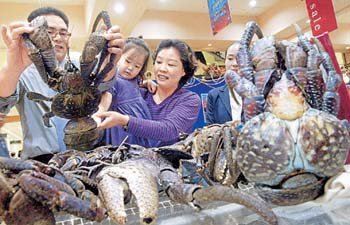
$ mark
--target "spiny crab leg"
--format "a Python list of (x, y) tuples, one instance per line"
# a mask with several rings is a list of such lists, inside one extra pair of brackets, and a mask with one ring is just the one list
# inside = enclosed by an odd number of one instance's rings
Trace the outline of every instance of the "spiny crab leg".
[(11, 170), (9, 171), (18, 172), (25, 170), (33, 170), (35, 171), (44, 173), (48, 175), (54, 175), (55, 171), (55, 169), (50, 167), (45, 164), (38, 161), (30, 160), (23, 160), (5, 157), (0, 157), (0, 169)]
[(340, 98), (338, 92), (338, 88), (340, 87), (341, 83), (341, 76), (337, 73), (329, 56), (318, 39), (314, 38), (313, 39), (323, 58), (323, 60), (322, 64), (327, 73), (326, 82), (325, 92), (323, 96), (322, 107), (322, 111), (324, 111), (332, 114), (336, 116), (337, 116), (338, 113), (340, 108)]
[(307, 70), (308, 68), (306, 79), (306, 84), (305, 91), (308, 96), (305, 96), (307, 101), (312, 107), (320, 110), (322, 107), (322, 100), (324, 85), (324, 83), (321, 70), (318, 68), (322, 61), (322, 58), (315, 47), (311, 43), (308, 38), (305, 37), (300, 28), (297, 24), (293, 24), (298, 35), (298, 42), (307, 54), (308, 55), (307, 62)]
[(254, 71), (252, 61), (252, 57), (249, 49), (252, 39), (255, 33), (257, 35), (259, 39), (263, 37), (263, 34), (260, 28), (255, 21), (250, 21), (246, 26), (244, 33), (241, 38), (239, 50), (237, 54), (237, 62), (240, 68), (240, 71), (241, 75), (251, 82), (255, 83), (254, 82)]

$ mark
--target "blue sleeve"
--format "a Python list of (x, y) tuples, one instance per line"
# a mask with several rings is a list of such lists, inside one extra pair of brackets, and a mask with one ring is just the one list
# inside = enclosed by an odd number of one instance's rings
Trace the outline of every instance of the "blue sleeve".
[(206, 121), (207, 125), (209, 125), (215, 123), (215, 105), (216, 99), (215, 101), (216, 96), (213, 91), (209, 91), (208, 94), (207, 100), (207, 104), (205, 116), (206, 116)]
[(17, 85), (16, 91), (10, 96), (5, 98), (0, 97), (0, 112), (5, 114), (9, 113), (10, 109), (17, 103), (19, 99), (20, 87), (19, 88), (20, 84), (19, 82)]

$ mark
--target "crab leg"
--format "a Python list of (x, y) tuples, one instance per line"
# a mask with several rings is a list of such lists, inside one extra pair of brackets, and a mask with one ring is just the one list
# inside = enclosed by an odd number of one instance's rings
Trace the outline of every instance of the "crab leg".
[(324, 83), (321, 70), (319, 70), (319, 66), (322, 61), (322, 57), (317, 51), (317, 50), (311, 43), (304, 35), (301, 31), (300, 27), (298, 25), (294, 24), (295, 29), (298, 35), (298, 42), (307, 54), (308, 55), (307, 64), (308, 71), (307, 71), (305, 92), (307, 93), (306, 100), (313, 108), (320, 109), (322, 108), (322, 99), (324, 87)]
[(267, 203), (260, 198), (256, 196), (252, 196), (238, 189), (235, 189), (218, 185), (207, 187), (202, 187), (198, 185), (188, 184), (184, 184), (181, 179), (175, 171), (166, 170), (161, 173), (160, 177), (162, 185), (167, 184), (166, 192), (170, 199), (177, 202), (189, 204), (195, 207), (200, 209), (200, 204), (216, 201), (223, 201), (227, 202), (240, 204), (244, 206), (253, 211), (264, 218), (267, 223), (271, 224), (279, 224), (276, 216)]
[(252, 39), (255, 33), (257, 35), (259, 39), (263, 37), (263, 34), (260, 28), (257, 24), (256, 22), (252, 21), (247, 23), (246, 27), (241, 39), (240, 44), (239, 50), (237, 54), (237, 62), (240, 68), (240, 71), (241, 75), (251, 82), (254, 83), (254, 71), (252, 61), (252, 57), (250, 52), (249, 49)]
[(338, 89), (341, 84), (341, 76), (337, 73), (331, 60), (329, 56), (318, 39), (315, 38), (313, 39), (321, 54), (323, 58), (323, 60), (322, 64), (327, 73), (325, 92), (323, 96), (322, 109), (322, 111), (328, 112), (336, 116), (337, 116), (338, 113), (340, 108), (340, 98), (338, 93)]
[[(115, 54), (111, 54), (109, 62), (105, 65), (104, 69), (100, 72), (101, 66), (108, 54), (107, 45), (107, 41), (103, 35), (102, 31), (96, 31), (97, 26), (101, 19), (103, 20), (108, 30), (111, 26), (110, 15), (105, 11), (100, 12), (95, 20), (92, 31), (92, 33), (89, 38), (84, 47), (80, 62), (81, 68), (81, 73), (86, 85), (90, 85), (92, 83), (99, 84), (103, 80), (105, 76), (114, 66), (113, 62), (115, 58)], [(99, 60), (95, 57), (100, 53)]]
[(233, 89), (243, 98), (244, 120), (246, 121), (258, 114), (264, 111), (265, 103), (265, 99), (263, 95), (258, 93), (259, 92), (256, 86), (251, 82), (245, 78), (244, 77), (240, 77), (236, 72), (232, 71), (227, 71), (225, 74), (225, 79), (228, 86)]

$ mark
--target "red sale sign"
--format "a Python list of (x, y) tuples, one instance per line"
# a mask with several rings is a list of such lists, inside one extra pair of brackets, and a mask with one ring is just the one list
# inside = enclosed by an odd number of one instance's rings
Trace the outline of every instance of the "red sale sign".
[(336, 29), (337, 29), (337, 24), (333, 5), (332, 0), (306, 0), (306, 4), (311, 26), (312, 32), (314, 36), (318, 36), (321, 35), (326, 32), (330, 32)]

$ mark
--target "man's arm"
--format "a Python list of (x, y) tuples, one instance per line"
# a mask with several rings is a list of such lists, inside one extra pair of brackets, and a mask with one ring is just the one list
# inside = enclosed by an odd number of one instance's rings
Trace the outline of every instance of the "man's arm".
[(25, 69), (25, 68), (31, 64), (31, 61), (28, 56), (27, 50), (24, 45), (22, 37), (22, 33), (29, 33), (33, 31), (33, 28), (29, 26), (29, 24), (25, 22), (14, 22), (7, 26), (2, 26), (1, 31), (2, 39), (5, 45), (6, 49), (6, 61), (4, 66), (0, 70), (0, 87), (1, 85), (0, 93), (0, 97), (4, 98), (11, 96), (15, 92), (17, 84), (21, 74)]

